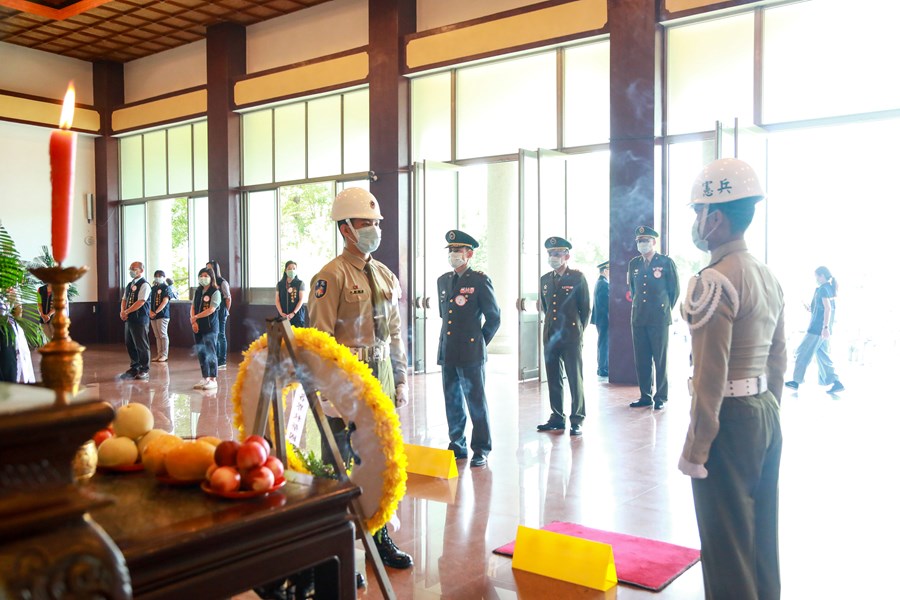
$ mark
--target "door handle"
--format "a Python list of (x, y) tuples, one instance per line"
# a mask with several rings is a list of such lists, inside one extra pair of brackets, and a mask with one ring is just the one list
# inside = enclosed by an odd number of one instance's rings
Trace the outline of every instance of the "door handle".
[(430, 297), (425, 297), (423, 302), (425, 310), (426, 309), (430, 309)]
[(516, 310), (521, 312), (523, 309), (523, 302), (521, 298), (517, 298), (515, 304)]
[(422, 301), (421, 297), (416, 297), (414, 301), (414, 304), (415, 308), (422, 308)]

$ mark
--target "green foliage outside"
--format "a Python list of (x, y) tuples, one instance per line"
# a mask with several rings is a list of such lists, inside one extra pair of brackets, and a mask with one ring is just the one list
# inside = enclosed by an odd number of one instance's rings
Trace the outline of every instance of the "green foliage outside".
[(300, 278), (309, 285), (311, 279), (323, 265), (334, 257), (334, 248), (335, 226), (329, 215), (334, 196), (333, 184), (324, 182), (280, 187), (280, 254), (282, 263), (276, 267), (280, 278), (286, 260), (297, 261)]

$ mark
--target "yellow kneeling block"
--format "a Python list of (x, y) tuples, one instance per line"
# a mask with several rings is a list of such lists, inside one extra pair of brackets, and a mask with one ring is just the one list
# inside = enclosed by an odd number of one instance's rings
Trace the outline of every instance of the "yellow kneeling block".
[(407, 472), (432, 477), (451, 479), (458, 477), (458, 471), (454, 454), (452, 450), (439, 449), (405, 443), (405, 450), (407, 457)]
[(604, 591), (618, 583), (611, 545), (548, 531), (519, 526), (516, 538), (511, 568), (518, 569)]

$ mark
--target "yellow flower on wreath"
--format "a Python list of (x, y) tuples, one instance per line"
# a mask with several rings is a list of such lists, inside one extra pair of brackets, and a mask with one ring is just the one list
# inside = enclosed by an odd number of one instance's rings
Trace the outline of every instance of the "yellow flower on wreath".
[[(375, 423), (374, 434), (378, 437), (386, 465), (379, 508), (366, 522), (369, 532), (375, 532), (386, 524), (397, 509), (399, 502), (406, 492), (407, 464), (399, 418), (392, 402), (382, 390), (380, 382), (373, 376), (369, 367), (360, 361), (346, 348), (329, 335), (316, 329), (291, 327), (298, 345), (333, 363), (348, 375), (356, 393), (373, 413)], [(263, 334), (244, 351), (237, 377), (231, 391), (235, 426), (242, 441), (246, 436), (242, 404), (242, 391), (252, 356), (268, 347), (267, 334)], [(308, 472), (292, 446), (288, 444), (288, 467), (298, 472)], [(282, 402), (286, 402), (287, 395), (299, 385), (298, 381), (285, 386), (282, 392)], [(354, 435), (366, 435), (363, 431)], [(269, 424), (274, 421), (270, 414)]]

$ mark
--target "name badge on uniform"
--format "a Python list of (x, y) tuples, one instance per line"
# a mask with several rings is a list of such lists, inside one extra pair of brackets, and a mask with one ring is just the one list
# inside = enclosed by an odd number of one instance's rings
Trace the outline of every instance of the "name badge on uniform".
[(210, 301), (210, 297), (208, 295), (203, 297), (203, 302), (208, 302)]
[(467, 299), (464, 295), (459, 295), (454, 298), (454, 300), (455, 304), (461, 307), (465, 305), (467, 303)]
[(663, 271), (663, 267), (654, 267), (653, 270), (653, 276), (658, 279), (662, 277)]
[(459, 293), (462, 294), (471, 294), (475, 293), (475, 288), (473, 287), (467, 287), (465, 288), (461, 288)]
[(361, 289), (352, 289), (350, 292), (351, 295), (365, 294), (365, 290)]
[(320, 298), (324, 297), (327, 291), (327, 282), (322, 279), (318, 279), (315, 285), (315, 289), (314, 294), (316, 298)]
[(567, 291), (568, 292), (575, 288), (571, 285), (563, 285), (565, 286), (561, 286), (563, 290)]
[(137, 286), (133, 284), (132, 283), (131, 290), (133, 291), (137, 290)]

